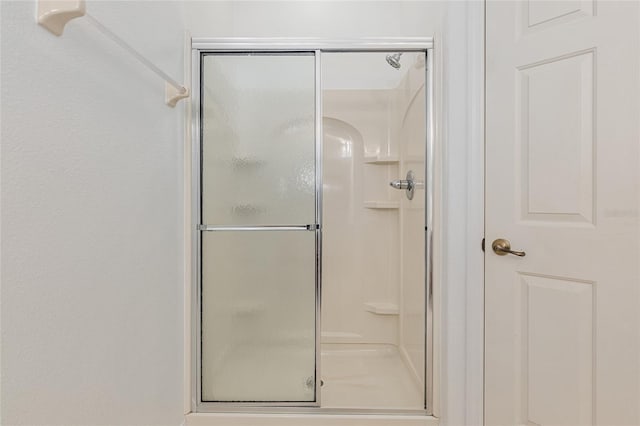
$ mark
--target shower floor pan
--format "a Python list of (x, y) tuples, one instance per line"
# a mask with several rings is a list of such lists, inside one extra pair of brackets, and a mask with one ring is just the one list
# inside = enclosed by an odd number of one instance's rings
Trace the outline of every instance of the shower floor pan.
[[(330, 409), (354, 409), (423, 410), (424, 406), (422, 389), (405, 364), (397, 348), (393, 345), (353, 343), (321, 343), (321, 408)], [(255, 355), (248, 347), (227, 355), (224, 368), (217, 372), (213, 380), (225, 384), (225, 395), (242, 395), (247, 383), (259, 376), (262, 382), (280, 383), (271, 392), (281, 391), (290, 394), (296, 391), (280, 381), (279, 368), (265, 369), (262, 364), (252, 363)], [(285, 359), (288, 352), (301, 350), (300, 345), (275, 345), (267, 351), (263, 348), (263, 356), (268, 359)], [(289, 357), (289, 368), (305, 372), (305, 365), (297, 365), (295, 361), (309, 357)], [(278, 394), (273, 394), (274, 399), (278, 398)]]
[(321, 407), (326, 408), (398, 409), (405, 410), (417, 410), (424, 409), (423, 392), (403, 361), (397, 348), (391, 345), (367, 344), (331, 344), (323, 343), (321, 347), (322, 377), (323, 382), (321, 398)]

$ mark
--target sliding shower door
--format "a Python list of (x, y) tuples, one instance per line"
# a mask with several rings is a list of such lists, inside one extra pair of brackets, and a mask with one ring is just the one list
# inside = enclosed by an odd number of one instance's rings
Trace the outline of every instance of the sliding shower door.
[(207, 53), (200, 56), (200, 159), (199, 274), (200, 320), (199, 403), (240, 403), (246, 405), (316, 405), (318, 389), (316, 377), (317, 353), (319, 229), (316, 138), (316, 59), (314, 53)]

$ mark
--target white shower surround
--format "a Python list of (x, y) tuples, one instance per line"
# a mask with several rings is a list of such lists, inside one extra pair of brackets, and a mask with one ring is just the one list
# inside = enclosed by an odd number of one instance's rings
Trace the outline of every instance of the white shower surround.
[[(334, 86), (323, 86), (323, 142), (324, 206), (322, 324), (322, 343), (384, 343), (397, 346), (398, 353), (419, 388), (424, 388), (425, 338), (425, 243), (424, 239), (425, 209), (425, 192), (423, 188), (418, 189), (413, 200), (409, 201), (403, 192), (391, 188), (387, 182), (405, 176), (408, 170), (414, 170), (419, 181), (425, 177), (426, 95), (424, 54), (407, 51), (402, 58), (403, 68), (399, 70), (389, 67), (384, 60), (385, 52), (369, 53), (329, 53), (322, 56), (323, 79), (334, 80)], [(389, 88), (386, 80), (350, 89), (334, 89), (347, 63), (359, 72), (379, 75), (388, 69), (395, 74), (395, 86)], [(351, 396), (346, 396), (342, 405), (346, 406)], [(372, 401), (372, 406), (386, 406)], [(397, 392), (390, 388), (389, 393)]]
[[(410, 202), (403, 192), (392, 188), (387, 184), (413, 170), (419, 182), (425, 178), (426, 105), (425, 56), (419, 52), (404, 52), (400, 71), (388, 66), (385, 59), (386, 52), (342, 52), (322, 54), (323, 102), (323, 247), (322, 298), (322, 408), (357, 408), (421, 410), (424, 406), (425, 372), (425, 231), (425, 190), (420, 186)], [(355, 80), (349, 74), (341, 84), (340, 77), (345, 73), (371, 74), (353, 88), (345, 83)], [(383, 77), (377, 84), (373, 79), (388, 70), (394, 78), (392, 87)], [(344, 347), (340, 350), (332, 350), (340, 342)], [(333, 82), (327, 88), (326, 80)]]

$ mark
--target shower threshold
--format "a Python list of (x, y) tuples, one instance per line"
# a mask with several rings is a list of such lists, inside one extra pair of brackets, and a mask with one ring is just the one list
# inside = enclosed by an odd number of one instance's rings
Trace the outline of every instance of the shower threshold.
[(299, 408), (280, 412), (276, 407), (270, 412), (243, 411), (229, 412), (189, 413), (186, 417), (185, 426), (360, 426), (364, 424), (370, 426), (436, 426), (440, 423), (437, 418), (425, 414), (421, 389), (403, 361), (397, 348), (392, 345), (377, 344), (323, 343), (321, 347), (322, 375), (323, 382), (321, 408)]

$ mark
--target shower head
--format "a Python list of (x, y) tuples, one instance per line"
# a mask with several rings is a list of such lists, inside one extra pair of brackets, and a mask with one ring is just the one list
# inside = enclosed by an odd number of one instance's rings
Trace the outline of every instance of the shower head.
[(394, 54), (389, 54), (386, 56), (386, 60), (392, 67), (396, 69), (400, 69), (401, 65), (400, 63), (400, 59), (403, 53), (399, 52)]

